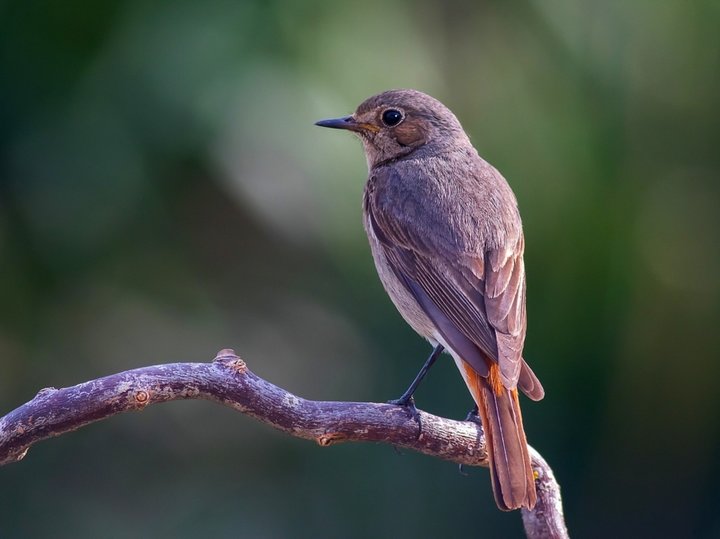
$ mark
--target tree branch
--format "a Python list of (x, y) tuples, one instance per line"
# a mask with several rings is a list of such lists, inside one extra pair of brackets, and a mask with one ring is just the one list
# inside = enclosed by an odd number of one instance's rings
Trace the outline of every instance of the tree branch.
[[(21, 460), (34, 443), (59, 435), (122, 412), (140, 410), (151, 404), (187, 399), (206, 399), (228, 406), (294, 436), (317, 441), (322, 447), (344, 441), (360, 441), (383, 442), (465, 465), (487, 466), (484, 435), (480, 426), (472, 422), (450, 420), (419, 411), (420, 426), (403, 408), (388, 404), (305, 400), (296, 396), (256, 376), (232, 350), (221, 350), (212, 363), (179, 363), (151, 366), (123, 372), (62, 389), (48, 388), (42, 390), (30, 401), (0, 418), (0, 465)], [(559, 488), (551, 469), (538, 452), (531, 448), (532, 463), (537, 478), (538, 502), (532, 511), (523, 510), (522, 514), (527, 536), (532, 539), (543, 538), (563, 539), (568, 537), (563, 515)]]

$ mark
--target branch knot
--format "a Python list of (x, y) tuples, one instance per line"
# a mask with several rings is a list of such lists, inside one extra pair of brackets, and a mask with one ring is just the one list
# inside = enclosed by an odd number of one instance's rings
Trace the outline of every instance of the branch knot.
[(340, 442), (347, 439), (347, 436), (340, 433), (335, 432), (333, 433), (326, 433), (319, 436), (316, 440), (319, 445), (325, 447), (329, 446), (335, 443)]
[(140, 389), (135, 391), (134, 395), (134, 399), (139, 408), (143, 408), (149, 403), (150, 399), (150, 393), (146, 390)]
[(221, 349), (216, 355), (213, 361), (221, 364), (238, 374), (244, 374), (247, 370), (247, 364), (237, 355), (233, 349)]

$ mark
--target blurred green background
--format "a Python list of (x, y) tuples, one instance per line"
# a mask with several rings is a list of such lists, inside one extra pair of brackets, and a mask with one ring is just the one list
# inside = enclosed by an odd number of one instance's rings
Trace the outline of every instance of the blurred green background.
[[(233, 346), (257, 374), (306, 398), (382, 401), (399, 396), (430, 349), (406, 326), (380, 288), (361, 226), (360, 196), (367, 170), (359, 143), (350, 136), (313, 127), (318, 118), (348, 114), (367, 96), (394, 87), (415, 87), (436, 96), (457, 113), (481, 154), (505, 174), (518, 196), (526, 231), (529, 329), (525, 353), (547, 389), (544, 402), (523, 401), (528, 438), (552, 464), (563, 489), (568, 524), (574, 537), (720, 537), (720, 397), (716, 386), (720, 370), (720, 4), (716, 1), (379, 1), (55, 1), (0, 1), (0, 414), (20, 405), (45, 386), (65, 386), (126, 369), (170, 361), (210, 361), (218, 349)], [(34, 447), (24, 461), (0, 469), (0, 537), (60, 537), (519, 537), (521, 516), (495, 510), (485, 469), (462, 476), (452, 464), (378, 445), (349, 444), (325, 449), (284, 435), (224, 408), (204, 402), (181, 402), (117, 417)], [(472, 403), (451, 361), (444, 360), (416, 396), (421, 409), (462, 418)]]

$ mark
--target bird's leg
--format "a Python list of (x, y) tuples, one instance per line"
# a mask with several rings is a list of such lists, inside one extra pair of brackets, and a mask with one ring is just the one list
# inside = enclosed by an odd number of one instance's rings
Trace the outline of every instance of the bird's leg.
[(443, 345), (438, 344), (434, 349), (408, 388), (399, 399), (388, 401), (389, 404), (393, 404), (410, 408), (414, 412), (412, 416), (417, 416), (417, 411), (415, 408), (413, 396), (414, 393), (427, 373), (444, 349)]

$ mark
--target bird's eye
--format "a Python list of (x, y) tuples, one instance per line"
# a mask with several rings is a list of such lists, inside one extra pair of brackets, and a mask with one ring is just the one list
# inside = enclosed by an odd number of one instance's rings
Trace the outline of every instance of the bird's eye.
[(403, 114), (399, 110), (393, 109), (386, 109), (382, 114), (382, 121), (385, 125), (389, 127), (393, 127), (399, 124), (403, 119)]

